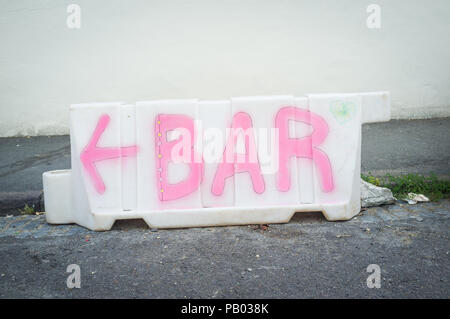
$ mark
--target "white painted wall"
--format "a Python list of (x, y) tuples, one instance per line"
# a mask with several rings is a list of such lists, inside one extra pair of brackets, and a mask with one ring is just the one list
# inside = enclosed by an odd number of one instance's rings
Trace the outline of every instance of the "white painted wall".
[[(99, 101), (130, 101), (169, 98), (223, 99), (234, 96), (288, 94), (299, 96), (307, 93), (348, 92), (390, 90), (392, 100), (392, 114), (394, 118), (424, 118), (450, 115), (450, 1), (442, 0), (204, 0), (0, 0), (0, 136), (63, 134), (68, 133), (69, 104)], [(72, 3), (81, 5), (81, 29), (70, 29), (66, 27), (67, 6)], [(374, 2), (381, 6), (381, 29), (368, 29), (366, 7)]]

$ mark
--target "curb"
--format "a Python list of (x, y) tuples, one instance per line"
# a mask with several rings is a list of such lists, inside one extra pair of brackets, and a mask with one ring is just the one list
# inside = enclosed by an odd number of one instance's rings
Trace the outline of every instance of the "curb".
[(13, 215), (20, 215), (23, 208), (27, 205), (34, 208), (36, 212), (45, 211), (44, 204), (43, 195), (43, 191), (28, 191), (26, 192), (0, 192), (0, 216)]

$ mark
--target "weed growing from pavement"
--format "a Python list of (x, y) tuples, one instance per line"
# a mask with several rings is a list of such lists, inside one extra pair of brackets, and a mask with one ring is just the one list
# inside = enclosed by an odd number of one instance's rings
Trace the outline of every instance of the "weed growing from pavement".
[(394, 176), (389, 174), (379, 177), (373, 177), (369, 171), (369, 175), (361, 175), (362, 179), (377, 186), (389, 188), (393, 193), (394, 196), (399, 199), (406, 197), (406, 194), (413, 193), (422, 194), (426, 196), (432, 201), (436, 201), (443, 198), (448, 198), (450, 195), (450, 180), (440, 179), (434, 174), (428, 176), (417, 174), (410, 174)]
[(26, 215), (31, 215), (35, 214), (35, 210), (34, 207), (31, 207), (27, 204), (26, 203), (23, 210), (20, 210), (21, 214)]

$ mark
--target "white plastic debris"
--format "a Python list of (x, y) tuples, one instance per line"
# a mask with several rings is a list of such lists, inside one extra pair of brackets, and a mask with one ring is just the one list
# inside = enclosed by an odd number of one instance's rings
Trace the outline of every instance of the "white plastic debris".
[(370, 207), (377, 206), (385, 204), (391, 204), (395, 203), (396, 199), (393, 195), (391, 190), (387, 188), (381, 187), (376, 186), (361, 179), (361, 207), (365, 208)]
[(406, 201), (411, 205), (416, 204), (419, 202), (428, 202), (430, 201), (425, 195), (421, 194), (412, 193), (408, 193), (407, 196), (402, 199)]

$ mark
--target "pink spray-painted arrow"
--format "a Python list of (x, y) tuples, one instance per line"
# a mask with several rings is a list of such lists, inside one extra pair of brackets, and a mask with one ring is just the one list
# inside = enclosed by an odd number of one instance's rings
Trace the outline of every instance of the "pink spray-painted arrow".
[(137, 146), (121, 147), (113, 147), (107, 148), (97, 147), (98, 141), (108, 125), (110, 121), (109, 115), (104, 114), (100, 118), (89, 142), (83, 150), (80, 157), (84, 167), (91, 178), (98, 193), (103, 194), (105, 191), (105, 185), (94, 164), (95, 162), (115, 158), (136, 156), (137, 152)]

